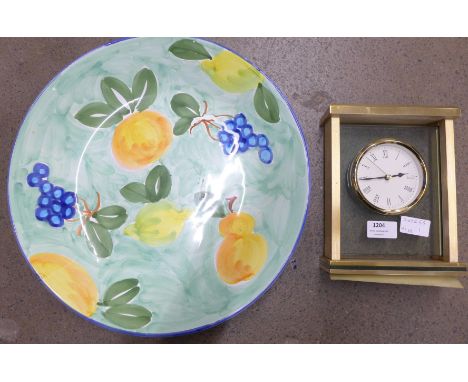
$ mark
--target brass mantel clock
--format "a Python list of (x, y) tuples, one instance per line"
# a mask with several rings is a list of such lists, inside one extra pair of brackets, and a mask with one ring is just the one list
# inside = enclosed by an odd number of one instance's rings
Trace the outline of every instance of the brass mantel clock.
[(426, 192), (428, 177), (426, 166), (421, 154), (411, 145), (392, 138), (383, 138), (369, 144), (361, 150), (350, 165), (348, 176), (349, 186), (353, 189), (357, 196), (361, 200), (369, 207), (379, 213), (386, 215), (398, 215), (407, 212), (419, 202)]
[(455, 287), (462, 287), (458, 277), (467, 273), (466, 264), (458, 260), (457, 219), (454, 139), (454, 120), (460, 116), (460, 109), (451, 107), (400, 106), (348, 105), (331, 105), (321, 121), (324, 133), (325, 173), (324, 181), (325, 209), (325, 236), (324, 255), (321, 260), (321, 268), (328, 272), (333, 280), (342, 280)]

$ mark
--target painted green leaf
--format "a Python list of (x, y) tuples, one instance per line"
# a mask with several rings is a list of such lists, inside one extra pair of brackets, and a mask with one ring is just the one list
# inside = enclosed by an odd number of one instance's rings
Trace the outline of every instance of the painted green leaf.
[(101, 209), (92, 215), (97, 220), (100, 225), (109, 230), (116, 229), (123, 225), (126, 220), (128, 216), (125, 208), (116, 205), (112, 205)]
[(206, 214), (211, 213), (211, 217), (218, 218), (222, 218), (227, 216), (228, 212), (224, 200), (213, 200), (214, 196), (212, 193), (208, 192), (201, 191), (194, 194), (194, 200), (197, 205), (203, 203), (205, 203), (198, 207), (198, 213), (202, 215)]
[(152, 313), (147, 309), (141, 306), (133, 304), (124, 304), (111, 307), (104, 312), (103, 313), (104, 317), (116, 325), (126, 329), (137, 329), (142, 327), (146, 325), (151, 321)]
[(261, 84), (258, 84), (258, 86), (254, 96), (254, 105), (257, 112), (265, 121), (272, 123), (277, 123), (279, 120), (279, 107), (275, 97), (271, 91), (266, 88)]
[(171, 107), (174, 112), (179, 116), (183, 118), (194, 118), (200, 116), (200, 110), (199, 103), (191, 95), (184, 93), (179, 93), (174, 96), (171, 101)]
[(105, 258), (111, 255), (113, 247), (112, 239), (107, 229), (106, 229), (99, 224), (91, 221), (87, 221), (85, 225), (85, 234), (87, 238), (89, 245), (96, 256), (103, 258)]
[(172, 185), (171, 175), (167, 168), (162, 165), (158, 165), (150, 171), (146, 179), (145, 184), (146, 190), (146, 194), (148, 198), (151, 202), (156, 202), (168, 196), (170, 192)]
[(95, 127), (106, 128), (113, 125), (117, 123), (122, 119), (122, 115), (119, 113), (114, 113), (114, 108), (105, 103), (101, 102), (94, 102), (84, 106), (74, 117), (83, 124), (90, 127)]
[(224, 203), (219, 202), (216, 209), (213, 214), (212, 217), (217, 218), (223, 218), (227, 216), (228, 212)]
[(101, 82), (101, 90), (104, 98), (109, 106), (111, 106), (113, 110), (118, 110), (119, 113), (123, 115), (130, 113), (132, 110), (131, 104), (133, 99), (132, 94), (130, 90), (125, 83), (118, 79), (113, 77), (105, 77)]
[(120, 191), (121, 195), (126, 199), (131, 202), (136, 203), (145, 203), (150, 201), (148, 197), (145, 185), (141, 183), (137, 182), (132, 182), (123, 187)]
[(213, 194), (209, 192), (201, 191), (200, 192), (196, 192), (194, 195), (194, 200), (196, 204), (200, 203), (203, 199), (210, 198), (214, 197), (213, 196)]
[(105, 292), (103, 300), (103, 304), (109, 306), (114, 306), (128, 303), (139, 293), (140, 289), (138, 285), (138, 280), (133, 278), (121, 280), (112, 284)]
[(174, 135), (179, 136), (185, 134), (189, 129), (192, 123), (193, 119), (194, 118), (180, 118), (175, 124), (173, 129), (173, 133)]
[(211, 59), (212, 57), (208, 52), (203, 45), (198, 42), (194, 40), (188, 39), (183, 39), (174, 43), (170, 46), (169, 51), (179, 58), (189, 60), (196, 60)]
[(146, 109), (153, 104), (157, 96), (157, 82), (156, 78), (154, 74), (151, 70), (147, 68), (142, 68), (134, 77), (132, 87), (132, 93), (135, 100), (134, 107), (135, 110), (141, 111)]

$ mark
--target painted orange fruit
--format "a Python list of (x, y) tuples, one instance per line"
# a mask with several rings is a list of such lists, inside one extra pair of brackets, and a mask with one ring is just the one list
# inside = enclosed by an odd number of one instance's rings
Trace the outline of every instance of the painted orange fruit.
[(224, 239), (218, 250), (217, 257), (217, 267), (218, 273), (222, 280), (229, 284), (234, 284), (251, 279), (263, 268), (267, 258), (267, 244), (265, 240), (261, 235), (252, 233), (239, 237), (232, 235)]
[(231, 234), (239, 235), (243, 235), (248, 233), (252, 233), (255, 225), (255, 221), (253, 217), (246, 213), (231, 213), (220, 221), (219, 228), (220, 234), (225, 237)]
[(246, 281), (252, 278), (260, 272), (266, 262), (268, 255), (268, 248), (266, 240), (259, 234), (254, 233), (255, 220), (251, 215), (244, 213), (231, 213), (220, 221), (219, 230), (224, 239), (217, 252), (216, 257), (216, 269), (221, 279), (228, 284), (236, 284), (242, 281)]
[(30, 263), (46, 284), (66, 303), (74, 309), (86, 316), (92, 316), (96, 309), (98, 298), (98, 290), (93, 280), (87, 271), (80, 265), (74, 261), (64, 256), (52, 253), (38, 253), (29, 258)]
[(132, 170), (142, 168), (158, 160), (167, 150), (171, 144), (173, 136), (171, 124), (167, 118), (161, 114), (153, 111), (146, 110), (141, 112), (137, 112), (131, 115), (118, 124), (115, 130), (112, 142), (112, 150), (115, 158), (122, 167)]

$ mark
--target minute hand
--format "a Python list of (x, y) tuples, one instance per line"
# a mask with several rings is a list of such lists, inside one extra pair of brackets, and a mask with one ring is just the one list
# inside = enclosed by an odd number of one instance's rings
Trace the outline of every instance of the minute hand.
[(359, 180), (368, 180), (381, 179), (385, 179), (389, 180), (390, 178), (397, 177), (401, 177), (405, 175), (407, 175), (407, 173), (400, 173), (393, 175), (389, 175), (377, 177), (360, 177)]

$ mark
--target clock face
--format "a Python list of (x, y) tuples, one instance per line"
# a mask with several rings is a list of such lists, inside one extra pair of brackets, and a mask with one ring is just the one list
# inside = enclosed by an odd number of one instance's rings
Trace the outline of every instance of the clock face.
[(384, 214), (398, 214), (407, 211), (419, 201), (425, 192), (427, 181), (427, 172), (423, 159), (415, 149), (405, 143), (391, 139), (384, 139), (371, 144), (361, 151), (353, 163), (351, 169), (351, 185), (368, 206)]

